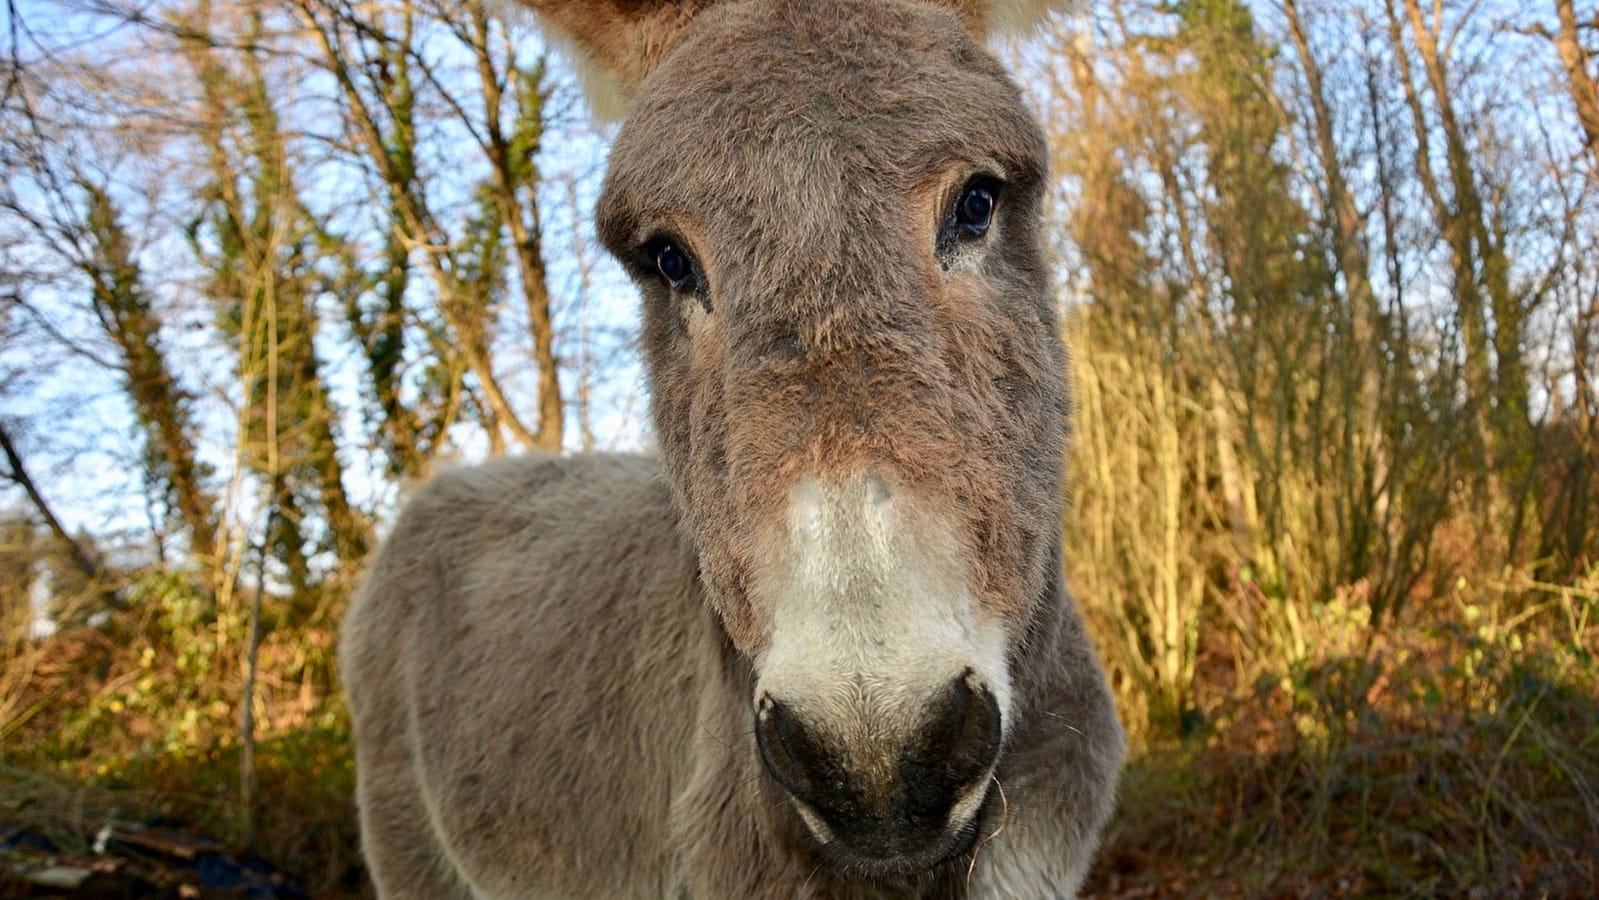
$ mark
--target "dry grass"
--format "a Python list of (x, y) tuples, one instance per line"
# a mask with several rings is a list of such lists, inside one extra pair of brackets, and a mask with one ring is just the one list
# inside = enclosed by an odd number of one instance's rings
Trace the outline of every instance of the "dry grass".
[[(1499, 537), (1508, 503), (1483, 504), (1452, 481), (1446, 440), (1430, 443), (1407, 409), (1357, 410), (1325, 406), (1327, 398), (1356, 398), (1355, 365), (1330, 365), (1328, 391), (1264, 349), (1256, 356), (1191, 335), (1142, 327), (1134, 312), (1097, 304), (1079, 310), (1070, 324), (1078, 407), (1068, 539), (1068, 574), (1097, 635), (1135, 745), (1116, 818), (1089, 892), (1096, 897), (1592, 897), (1599, 889), (1599, 565), (1561, 585), (1534, 582), (1541, 560), (1508, 557)], [(1236, 364), (1257, 357), (1259, 372)]]
[[(1428, 613), (1394, 627), (1362, 655), (1319, 654), (1291, 672), (1207, 700), (1204, 734), (1145, 746), (1127, 771), (1120, 808), (1088, 895), (1101, 898), (1189, 896), (1256, 898), (1345, 897), (1599, 897), (1599, 756), (1599, 629), (1592, 621), (1593, 602), (1567, 592), (1513, 620), (1478, 612), (1475, 628)], [(1504, 605), (1504, 592), (1489, 591), (1464, 609)]]
[[(1360, 616), (1349, 611), (1312, 617), (1305, 627), (1307, 655), (1275, 675), (1237, 681), (1218, 660), (1227, 643), (1214, 641), (1199, 650), (1187, 737), (1146, 733), (1123, 784), (1121, 807), (1090, 885), (1090, 897), (1585, 897), (1599, 895), (1593, 836), (1599, 833), (1599, 625), (1592, 591), (1545, 591), (1525, 584), (1468, 586), (1395, 622), (1373, 641), (1356, 640)], [(42, 649), (24, 697), (47, 698), (47, 709), (10, 727), (0, 774), (0, 822), (45, 833), (64, 848), (82, 850), (108, 820), (178, 823), (227, 840), (237, 822), (238, 745), (224, 724), (202, 717), (198, 732), (182, 732), (182, 706), (126, 705), (133, 674), (155, 665), (162, 681), (179, 678), (178, 653), (168, 647), (147, 655), (131, 637), (86, 629), (62, 635)], [(255, 851), (323, 897), (358, 896), (360, 882), (346, 727), (335, 695), (322, 695), (317, 711), (305, 718), (299, 693), (280, 686), (266, 695), (267, 719), (282, 722), (261, 744)], [(286, 645), (270, 645), (266, 667), (283, 672), (299, 662)], [(121, 700), (123, 714), (106, 715), (107, 705)], [(194, 735), (171, 744), (174, 732)]]

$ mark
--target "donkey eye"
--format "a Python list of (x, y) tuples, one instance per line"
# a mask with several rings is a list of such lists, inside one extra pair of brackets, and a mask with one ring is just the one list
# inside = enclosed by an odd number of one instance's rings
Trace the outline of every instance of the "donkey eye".
[(962, 243), (983, 238), (991, 228), (1001, 192), (1002, 183), (992, 176), (978, 175), (969, 180), (946, 210), (939, 232), (935, 249), (942, 264), (947, 268), (952, 262)]
[(994, 187), (985, 181), (968, 184), (955, 206), (955, 219), (962, 234), (971, 237), (978, 237), (987, 232), (991, 225), (996, 199)]
[(646, 270), (654, 269), (661, 280), (667, 283), (668, 288), (685, 293), (693, 293), (699, 289), (699, 268), (694, 262), (694, 258), (676, 241), (666, 237), (660, 237), (647, 241), (640, 249), (640, 263)]
[(695, 288), (695, 269), (691, 256), (673, 241), (663, 239), (654, 243), (651, 249), (654, 264), (658, 272), (674, 291), (687, 291)]

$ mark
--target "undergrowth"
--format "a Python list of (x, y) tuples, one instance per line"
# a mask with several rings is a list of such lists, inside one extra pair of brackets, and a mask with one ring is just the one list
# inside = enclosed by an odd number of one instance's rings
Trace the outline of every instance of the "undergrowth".
[(78, 626), (36, 643), (15, 643), (7, 650), (0, 700), (0, 834), (19, 830), (38, 834), (68, 853), (90, 853), (94, 837), (108, 823), (162, 824), (190, 830), (224, 842), (236, 852), (259, 855), (319, 897), (355, 894), (361, 882), (348, 718), (333, 684), (331, 623), (291, 624), (286, 617), (270, 621), (261, 642), (252, 773), (255, 803), (241, 803), (244, 772), (239, 725), (245, 650), (241, 615), (204, 607), (182, 582), (154, 574), (139, 585), (139, 603), (96, 627)]
[(1086, 896), (1289, 898), (1338, 897), (1585, 898), (1599, 894), (1599, 631), (1582, 608), (1531, 604), (1534, 613), (1507, 623), (1478, 610), (1451, 620), (1415, 621), (1390, 628), (1353, 653), (1318, 654), (1224, 695), (1212, 689), (1204, 725), (1186, 739), (1149, 739), (1125, 772), (1119, 809)]
[[(1299, 650), (1273, 657), (1245, 653), (1222, 631), (1202, 642), (1189, 714), (1165, 730), (1135, 727), (1135, 752), (1123, 779), (1119, 808), (1084, 896), (1099, 898), (1599, 897), (1599, 625), (1588, 593), (1480, 588), (1417, 603), (1403, 619), (1374, 630), (1353, 594), (1307, 608)], [(82, 627), (7, 651), (0, 703), (0, 828), (39, 832), (67, 851), (88, 852), (95, 833), (109, 821), (158, 823), (195, 830), (261, 856), (318, 897), (358, 897), (362, 891), (348, 722), (332, 678), (333, 628), (275, 622), (263, 641), (253, 806), (241, 808), (237, 693), (242, 646), (171, 590), (135, 615), (123, 613), (101, 628)], [(1126, 684), (1119, 686), (1124, 709), (1140, 709)]]

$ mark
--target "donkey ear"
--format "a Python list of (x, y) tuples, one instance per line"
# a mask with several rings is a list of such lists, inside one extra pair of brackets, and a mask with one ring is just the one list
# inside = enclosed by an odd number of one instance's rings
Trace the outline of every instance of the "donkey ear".
[(718, 0), (500, 0), (501, 5), (531, 7), (547, 37), (567, 46), (584, 85), (591, 106), (598, 118), (620, 119), (645, 78), (664, 60), (686, 25), (700, 12)]
[(1040, 23), (1046, 14), (1054, 10), (1067, 11), (1081, 8), (1081, 4), (1075, 0), (931, 0), (939, 4), (953, 8), (961, 14), (971, 32), (980, 37), (1008, 34), (1024, 33)]

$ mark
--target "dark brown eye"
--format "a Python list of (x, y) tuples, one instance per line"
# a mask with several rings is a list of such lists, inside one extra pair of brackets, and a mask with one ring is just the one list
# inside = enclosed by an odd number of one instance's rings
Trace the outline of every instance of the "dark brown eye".
[(983, 239), (991, 228), (1001, 192), (1002, 182), (992, 176), (978, 175), (968, 181), (946, 210), (939, 232), (935, 249), (942, 264), (947, 267), (963, 243)]
[(988, 183), (975, 183), (968, 186), (959, 199), (955, 211), (955, 219), (962, 234), (969, 237), (978, 237), (987, 232), (991, 225), (996, 199), (993, 188)]
[(655, 246), (653, 256), (656, 267), (660, 275), (674, 291), (685, 291), (693, 288), (694, 276), (694, 268), (692, 260), (685, 251), (669, 240), (662, 240)]

